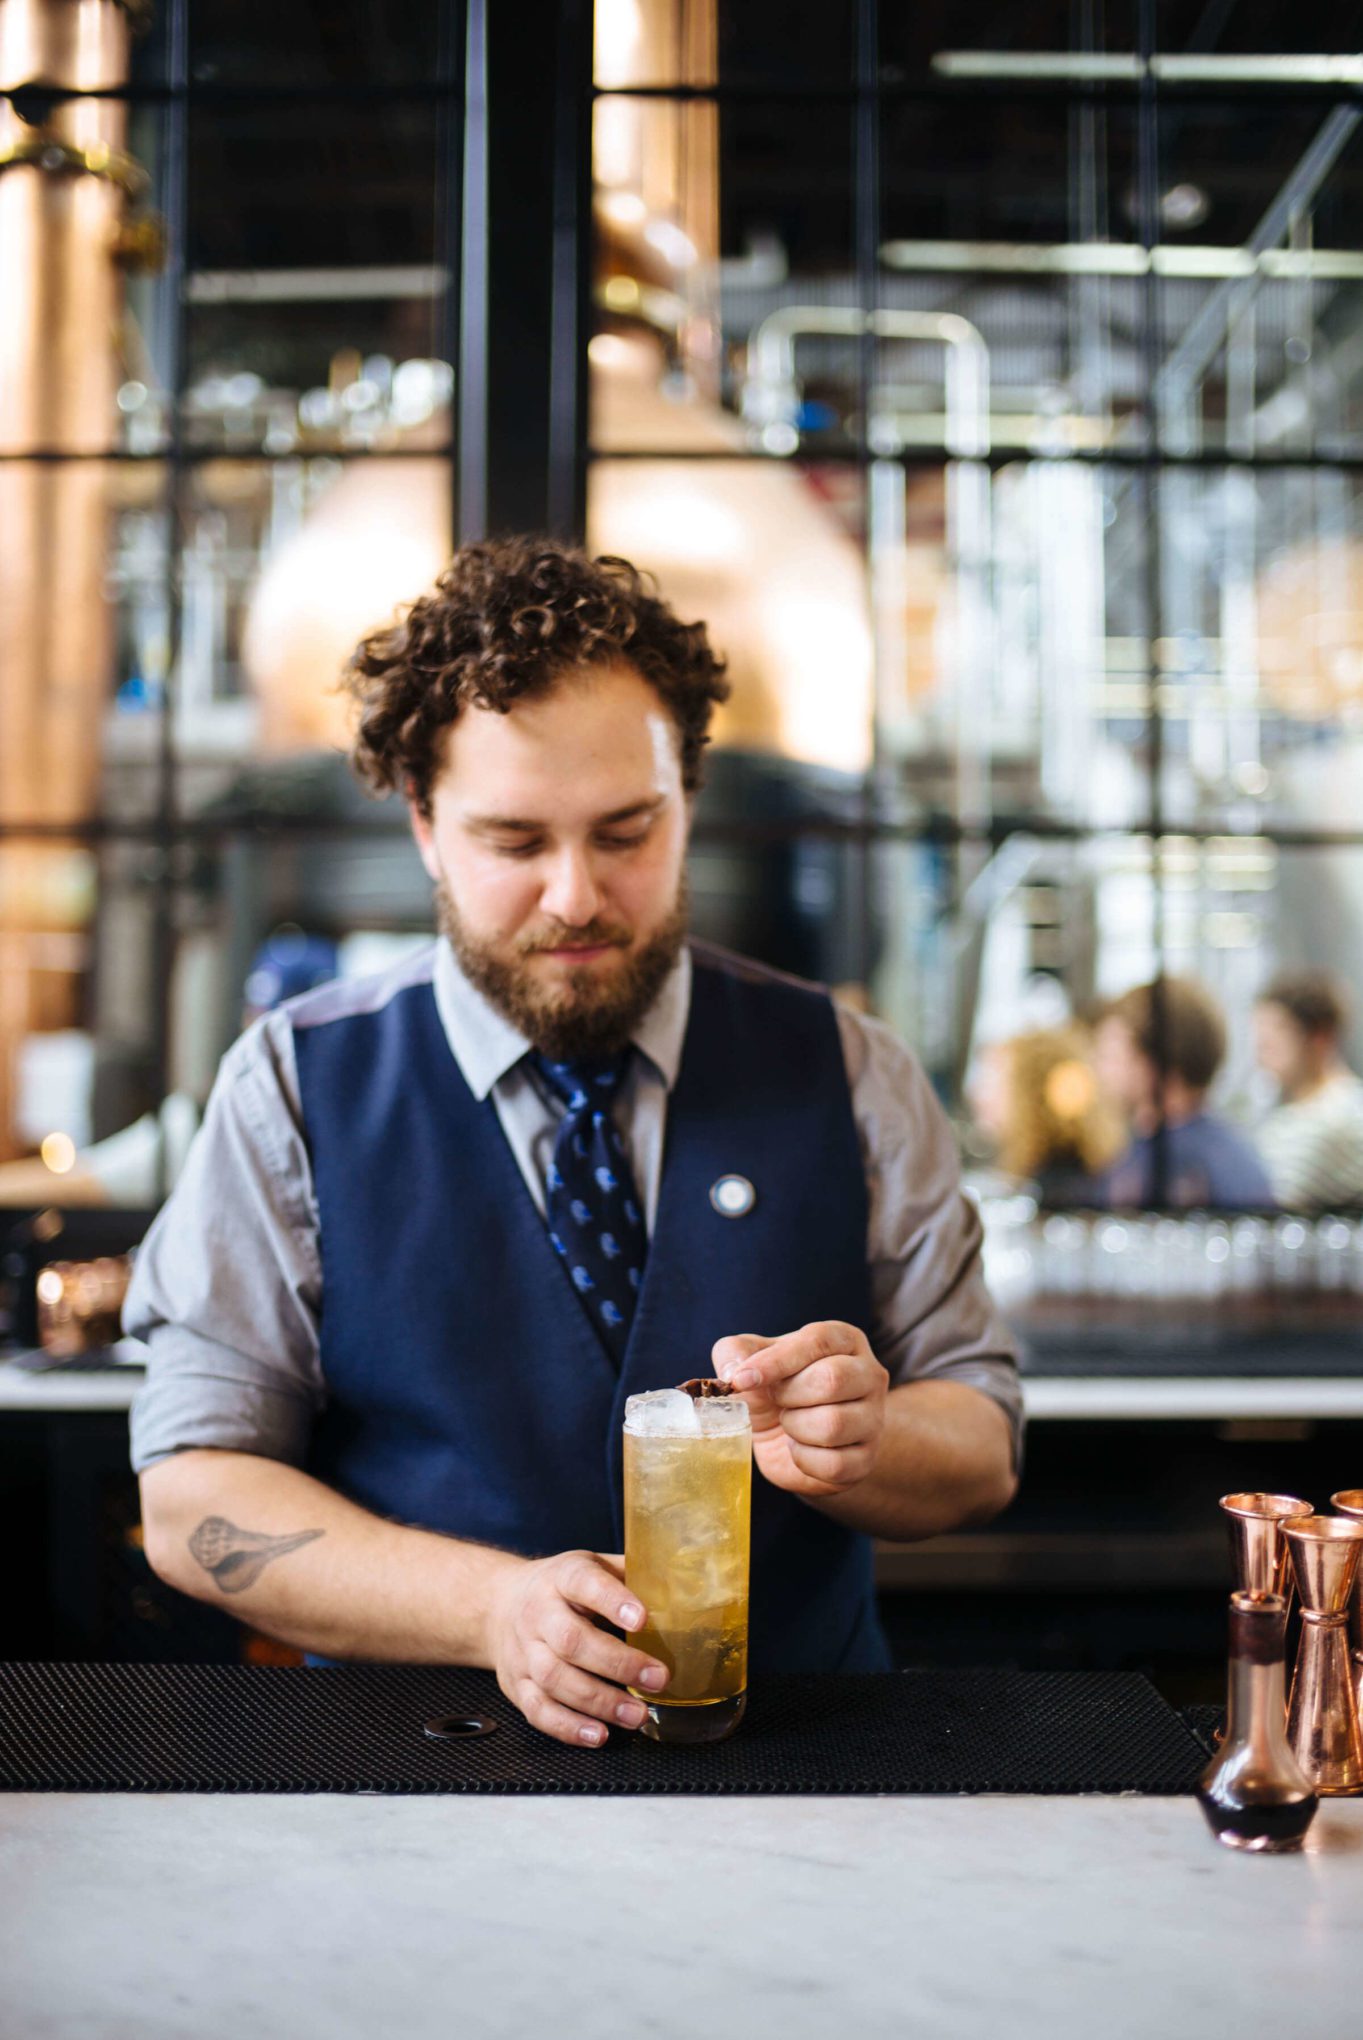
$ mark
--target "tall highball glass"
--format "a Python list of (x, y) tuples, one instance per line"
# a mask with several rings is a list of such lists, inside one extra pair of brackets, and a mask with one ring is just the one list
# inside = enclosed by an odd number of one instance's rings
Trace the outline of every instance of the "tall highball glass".
[(752, 1449), (748, 1409), (739, 1396), (697, 1400), (674, 1390), (628, 1398), (624, 1434), (626, 1584), (647, 1610), (647, 1623), (630, 1641), (665, 1664), (672, 1675), (662, 1696), (635, 1691), (649, 1712), (641, 1733), (663, 1743), (719, 1742), (737, 1727), (746, 1705)]

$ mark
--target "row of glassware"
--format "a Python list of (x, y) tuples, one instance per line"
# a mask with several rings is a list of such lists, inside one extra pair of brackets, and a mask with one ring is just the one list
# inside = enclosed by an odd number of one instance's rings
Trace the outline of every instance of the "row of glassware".
[(984, 1202), (987, 1274), (1000, 1299), (1024, 1296), (1160, 1297), (1213, 1299), (1277, 1293), (1363, 1294), (1363, 1218), (1334, 1215), (1298, 1217), (1065, 1213), (1040, 1213), (1031, 1198), (1015, 1197)]

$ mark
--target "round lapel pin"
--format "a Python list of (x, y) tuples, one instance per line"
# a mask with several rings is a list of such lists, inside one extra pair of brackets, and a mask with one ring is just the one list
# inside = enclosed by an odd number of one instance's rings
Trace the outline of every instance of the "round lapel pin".
[(715, 1211), (726, 1218), (740, 1218), (747, 1215), (754, 1207), (756, 1194), (753, 1184), (744, 1176), (737, 1174), (725, 1174), (710, 1187), (709, 1199)]

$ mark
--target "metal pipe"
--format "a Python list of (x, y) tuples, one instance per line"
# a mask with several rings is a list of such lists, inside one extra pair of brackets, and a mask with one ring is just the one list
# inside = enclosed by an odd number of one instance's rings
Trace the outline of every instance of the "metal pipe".
[(1169, 278), (1352, 281), (1363, 277), (1363, 253), (1344, 249), (1264, 249), (1255, 254), (1246, 246), (1192, 244), (1146, 248), (1135, 242), (1079, 242), (1056, 243), (892, 240), (881, 245), (881, 261), (888, 267), (912, 273), (992, 273), (1015, 275), (1140, 278), (1152, 273)]
[(933, 55), (930, 66), (938, 75), (984, 82), (1005, 82), (1139, 85), (1150, 78), (1165, 84), (1210, 85), (1357, 86), (1363, 83), (1363, 57), (1356, 55), (1302, 54), (1247, 54), (1241, 55), (1159, 54), (1146, 58), (1134, 52), (1026, 52), (987, 50), (945, 50)]
[(947, 451), (962, 458), (985, 457), (989, 451), (989, 351), (980, 330), (960, 315), (887, 309), (864, 312), (858, 308), (793, 304), (778, 309), (760, 323), (748, 340), (748, 379), (770, 397), (798, 404), (795, 352), (797, 339), (810, 336), (857, 337), (868, 331), (876, 338), (928, 342), (946, 347), (946, 404), (948, 415)]

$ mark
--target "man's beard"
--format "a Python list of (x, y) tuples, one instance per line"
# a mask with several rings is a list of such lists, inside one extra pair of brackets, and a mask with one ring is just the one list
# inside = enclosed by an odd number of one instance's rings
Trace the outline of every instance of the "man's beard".
[[(434, 895), (439, 929), (449, 942), (466, 977), (496, 1009), (551, 1061), (583, 1061), (614, 1055), (625, 1046), (658, 995), (681, 950), (686, 935), (689, 903), (684, 874), (671, 911), (659, 930), (603, 982), (590, 966), (565, 969), (556, 985), (543, 984), (527, 961), (506, 961), (477, 940), (462, 921), (443, 879), (436, 882)], [(585, 927), (551, 930), (520, 946), (521, 957), (568, 945), (587, 947), (601, 942), (623, 947), (629, 942), (628, 931), (609, 921), (594, 920)]]

